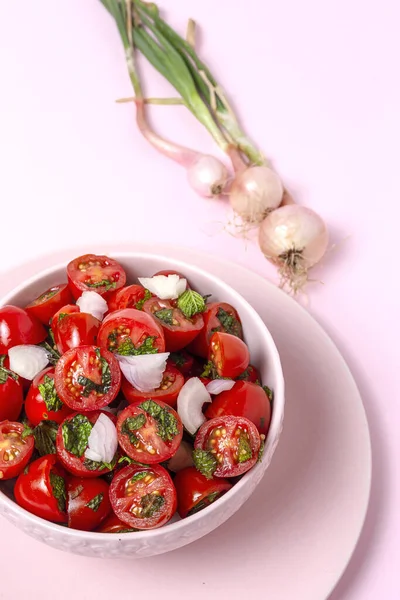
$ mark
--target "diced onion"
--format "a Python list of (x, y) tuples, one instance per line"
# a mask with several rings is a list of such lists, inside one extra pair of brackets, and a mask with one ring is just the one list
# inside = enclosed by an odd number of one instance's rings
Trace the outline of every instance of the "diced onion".
[(216, 379), (209, 382), (206, 386), (208, 392), (213, 395), (217, 395), (224, 391), (231, 390), (234, 386), (236, 382), (232, 380), (224, 379)]
[(85, 452), (85, 457), (90, 460), (107, 463), (111, 463), (117, 450), (118, 442), (116, 427), (110, 418), (104, 414), (101, 413), (91, 431), (88, 440), (88, 447)]
[(94, 291), (84, 291), (76, 303), (79, 307), (81, 312), (90, 314), (99, 320), (102, 321), (103, 318), (108, 309), (108, 305), (104, 298)]
[(164, 372), (166, 368), (166, 362), (170, 353), (158, 353), (156, 354), (147, 354), (135, 356), (126, 356), (116, 355), (122, 372), (131, 385), (141, 392), (149, 392), (159, 387), (162, 381)]
[(175, 274), (171, 274), (167, 276), (163, 275), (157, 275), (150, 278), (138, 278), (142, 286), (143, 286), (160, 299), (177, 299), (186, 289), (187, 285), (187, 281), (185, 278), (181, 278)]
[(206, 419), (202, 411), (204, 403), (212, 401), (210, 394), (199, 378), (193, 377), (186, 381), (186, 382), (180, 391), (177, 401), (177, 410), (184, 426), (190, 434), (195, 434), (198, 429)]
[(10, 364), (10, 370), (14, 372), (18, 375), (28, 380), (33, 380), (37, 374), (45, 368), (49, 362), (48, 352), (43, 347), (32, 345), (20, 345), (9, 349), (8, 353)]

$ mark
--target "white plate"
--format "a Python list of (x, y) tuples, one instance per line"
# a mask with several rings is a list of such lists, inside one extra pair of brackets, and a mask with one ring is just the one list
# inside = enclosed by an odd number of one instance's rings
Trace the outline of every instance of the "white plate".
[[(136, 570), (135, 591), (146, 591), (148, 597), (155, 597), (162, 592), (163, 600), (176, 599), (175, 585), (164, 586), (163, 581), (179, 581), (179, 588), (193, 599), (202, 598), (209, 591), (228, 590), (279, 600), (321, 600), (327, 598), (340, 578), (353, 552), (363, 525), (369, 498), (371, 475), (371, 455), (368, 425), (360, 396), (348, 367), (330, 338), (304, 309), (266, 280), (245, 269), (214, 257), (198, 254), (192, 250), (132, 244), (128, 246), (90, 248), (95, 252), (138, 250), (168, 255), (190, 262), (219, 276), (244, 296), (257, 310), (268, 326), (280, 351), (286, 383), (286, 410), (284, 431), (273, 461), (259, 487), (243, 508), (220, 528), (196, 543), (166, 555), (142, 560), (118, 575), (115, 593), (122, 592)], [(26, 277), (36, 271), (89, 249), (81, 247), (25, 266), (22, 274)], [(8, 281), (8, 288), (19, 283), (17, 269)], [(104, 568), (112, 570), (115, 563), (104, 561)], [(74, 558), (65, 556), (64, 563)]]

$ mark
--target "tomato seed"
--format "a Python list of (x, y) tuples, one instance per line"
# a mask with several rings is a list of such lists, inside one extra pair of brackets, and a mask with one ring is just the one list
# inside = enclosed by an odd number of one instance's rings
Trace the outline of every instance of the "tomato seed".
[(152, 495), (159, 496), (162, 494), (157, 490), (155, 491), (154, 492), (153, 490)]
[(210, 443), (212, 446), (216, 444), (216, 440), (215, 439), (211, 439), (210, 442)]
[(154, 448), (150, 448), (149, 447), (148, 452), (152, 455), (156, 454), (156, 450)]
[(220, 437), (221, 435), (221, 429), (216, 429), (214, 433), (214, 434), (216, 437)]
[(217, 457), (218, 462), (221, 463), (223, 462), (223, 457), (220, 453)]
[[(216, 449), (212, 449), (211, 452), (213, 454), (217, 454), (217, 450)], [(214, 442), (216, 441), (214, 440), (213, 440)]]
[(241, 431), (240, 429), (236, 429), (235, 433), (235, 437), (236, 435), (237, 437), (241, 435)]
[(222, 428), (221, 433), (224, 437), (225, 436), (227, 432), (225, 428)]
[(129, 335), (131, 332), (132, 331), (128, 328), (127, 327), (124, 331), (125, 333)]
[(0, 471), (0, 479), (2, 479), (4, 475), (3, 471)]

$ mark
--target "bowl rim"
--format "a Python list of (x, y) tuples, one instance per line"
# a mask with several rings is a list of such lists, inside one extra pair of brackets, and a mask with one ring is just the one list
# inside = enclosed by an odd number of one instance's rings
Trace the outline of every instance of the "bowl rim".
[[(285, 393), (285, 386), (282, 366), (279, 353), (273, 338), (268, 328), (258, 313), (248, 301), (238, 292), (224, 281), (206, 270), (181, 260), (159, 254), (132, 250), (133, 251), (109, 251), (106, 256), (122, 261), (125, 259), (144, 258), (152, 260), (169, 261), (180, 270), (184, 271), (187, 267), (201, 276), (212, 280), (221, 288), (225, 290), (243, 305), (257, 323), (267, 340), (272, 355), (276, 379), (276, 384), (274, 388), (274, 405), (269, 432), (273, 426), (277, 429), (273, 438), (267, 434), (265, 445), (265, 455), (269, 447), (275, 452), (275, 439), (279, 438), (281, 425), (284, 417)], [(229, 503), (231, 497), (245, 487), (248, 481), (254, 477), (259, 471), (266, 471), (268, 467), (259, 462), (249, 471), (225, 494), (216, 501), (202, 510), (190, 516), (154, 529), (124, 533), (124, 539), (134, 539), (139, 541), (167, 534), (176, 534), (192, 526), (216, 510), (220, 510), (224, 504)], [(90, 540), (110, 540), (110, 534), (98, 532), (73, 529), (44, 519), (33, 514), (21, 507), (0, 490), (0, 503), (7, 507), (14, 513), (20, 513), (34, 525), (40, 526), (59, 533), (63, 533), (72, 538), (84, 538)], [(6, 294), (0, 298), (0, 307), (8, 304), (12, 298), (38, 282), (42, 278), (50, 276), (60, 269), (65, 269), (69, 262), (63, 261), (40, 271), (12, 289)]]

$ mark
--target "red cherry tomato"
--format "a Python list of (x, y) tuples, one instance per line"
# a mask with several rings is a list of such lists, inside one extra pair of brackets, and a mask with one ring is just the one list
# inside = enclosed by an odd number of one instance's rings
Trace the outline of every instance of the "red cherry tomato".
[(211, 404), (207, 406), (205, 414), (208, 419), (230, 415), (247, 418), (255, 424), (260, 434), (266, 435), (269, 428), (271, 417), (271, 403), (267, 395), (262, 387), (256, 384), (245, 381), (237, 381), (231, 390), (224, 391), (215, 396)]
[(152, 297), (151, 292), (142, 286), (137, 284), (133, 284), (119, 289), (113, 292), (107, 297), (108, 311), (110, 313), (117, 310), (121, 310), (127, 308), (134, 308), (140, 310), (142, 309), (144, 302)]
[(130, 405), (122, 411), (117, 420), (117, 430), (119, 443), (124, 452), (132, 459), (142, 463), (150, 464), (159, 463), (169, 459), (175, 454), (181, 442), (183, 433), (183, 427), (179, 416), (170, 406), (158, 401), (149, 400), (137, 405)]
[(175, 407), (177, 403), (177, 398), (184, 383), (184, 378), (181, 372), (174, 367), (168, 364), (164, 372), (162, 381), (159, 387), (151, 392), (141, 392), (133, 386), (123, 377), (122, 380), (121, 390), (125, 398), (130, 404), (139, 402), (150, 398), (157, 401), (161, 401), (173, 407)]
[(113, 259), (106, 256), (99, 256), (91, 254), (87, 254), (79, 257), (70, 262), (67, 267), (67, 274), (70, 289), (75, 299), (78, 299), (84, 291), (95, 291), (101, 295), (107, 294), (109, 291), (113, 291), (124, 286), (126, 282), (126, 275), (124, 270), (120, 264)]
[(224, 377), (234, 378), (241, 374), (249, 365), (250, 355), (247, 345), (239, 338), (230, 334), (217, 332), (212, 335), (210, 342), (209, 359), (213, 364), (219, 376)]
[(165, 352), (165, 343), (163, 331), (160, 325), (156, 322), (154, 318), (140, 310), (128, 308), (110, 313), (104, 320), (98, 334), (98, 344), (109, 351), (116, 352), (123, 355), (144, 354), (156, 351), (161, 352)]
[(36, 345), (45, 340), (47, 333), (42, 324), (36, 319), (27, 313), (25, 310), (14, 306), (8, 305), (0, 308), (0, 354), (6, 354), (9, 348), (19, 345), (26, 344)]
[(233, 486), (230, 482), (221, 478), (216, 478), (208, 479), (193, 467), (188, 467), (178, 472), (174, 479), (174, 483), (177, 493), (179, 515), (183, 518), (190, 516), (196, 513), (210, 505), (228, 491)]
[(34, 426), (38, 425), (43, 420), (49, 420), (54, 421), (59, 424), (73, 411), (61, 401), (56, 391), (54, 381), (55, 371), (54, 367), (48, 367), (39, 373), (32, 382), (25, 401), (25, 411), (29, 421)]
[(194, 367), (194, 357), (187, 352), (183, 350), (182, 351), (171, 353), (168, 359), (169, 363), (176, 368), (184, 375), (188, 375)]
[(197, 432), (194, 447), (211, 453), (217, 460), (217, 465), (213, 475), (216, 477), (233, 477), (238, 476), (246, 472), (253, 467), (257, 460), (261, 442), (260, 435), (255, 425), (250, 421), (242, 417), (227, 416), (212, 419), (204, 423)]
[(20, 423), (6, 420), (0, 423), (0, 481), (14, 478), (19, 475), (28, 463), (34, 451), (34, 439), (32, 434), (23, 438), (21, 437), (25, 427)]
[(104, 480), (99, 478), (93, 479), (87, 479), (75, 477), (69, 477), (67, 483), (68, 513), (68, 525), (70, 528), (87, 531), (91, 531), (100, 525), (107, 517), (111, 511), (111, 506), (109, 498), (109, 486)]
[(58, 322), (63, 319), (65, 315), (68, 315), (81, 312), (79, 306), (72, 304), (67, 304), (62, 307), (56, 312), (51, 320), (51, 328), (55, 336)]
[(72, 313), (62, 313), (58, 318), (57, 324), (53, 330), (55, 342), (60, 353), (62, 354), (66, 352), (70, 349), (85, 345), (92, 345), (96, 343), (97, 337), (101, 322), (91, 314), (84, 313), (76, 311)]
[(240, 380), (247, 381), (253, 383), (257, 383), (261, 385), (261, 376), (258, 370), (253, 365), (249, 364), (248, 368), (238, 377), (235, 379)]
[(26, 311), (32, 316), (40, 321), (48, 327), (50, 320), (63, 306), (72, 302), (72, 295), (67, 283), (51, 287), (32, 302), (26, 306)]
[(204, 325), (202, 314), (198, 313), (189, 320), (170, 300), (161, 300), (155, 297), (144, 303), (143, 308), (144, 312), (152, 316), (159, 323), (163, 330), (165, 339), (166, 351), (173, 352), (183, 349), (199, 334)]
[(176, 492), (171, 478), (166, 470), (159, 465), (129, 465), (120, 470), (113, 480), (110, 486), (110, 498), (112, 507), (118, 518), (130, 527), (142, 530), (159, 527), (168, 522), (176, 511), (177, 503)]
[(243, 335), (241, 322), (238, 313), (234, 307), (227, 303), (214, 302), (207, 305), (206, 310), (203, 314), (204, 324), (203, 329), (187, 349), (194, 354), (203, 358), (207, 358), (208, 354), (210, 340), (212, 335), (215, 331), (219, 331), (232, 334), (242, 339)]
[(57, 393), (63, 402), (72, 409), (81, 412), (93, 411), (107, 406), (118, 394), (121, 382), (121, 373), (118, 362), (114, 355), (103, 348), (98, 348), (94, 346), (82, 346), (68, 351), (59, 359), (55, 371), (55, 386)]
[(56, 465), (56, 456), (52, 454), (43, 456), (30, 464), (25, 471), (20, 474), (15, 484), (14, 493), (17, 504), (37, 516), (47, 520), (59, 523), (65, 523), (68, 519), (65, 511), (66, 497), (64, 474), (63, 470)]
[(13, 421), (17, 420), (21, 412), (23, 401), (23, 388), (19, 378), (16, 374), (8, 369), (5, 365), (6, 355), (0, 355), (0, 422), (6, 420)]
[[(59, 460), (68, 472), (78, 477), (93, 478), (110, 472), (110, 468), (102, 463), (98, 463), (86, 459), (84, 455), (88, 445), (87, 441), (90, 434), (91, 428), (96, 422), (102, 410), (83, 414), (78, 413), (74, 413), (66, 418), (58, 429), (56, 443), (57, 456)], [(115, 417), (109, 413), (105, 413), (115, 424)]]
[(112, 512), (101, 524), (100, 526), (96, 528), (96, 531), (100, 533), (124, 533), (133, 532), (138, 530), (134, 528), (130, 528), (128, 525), (123, 522)]

